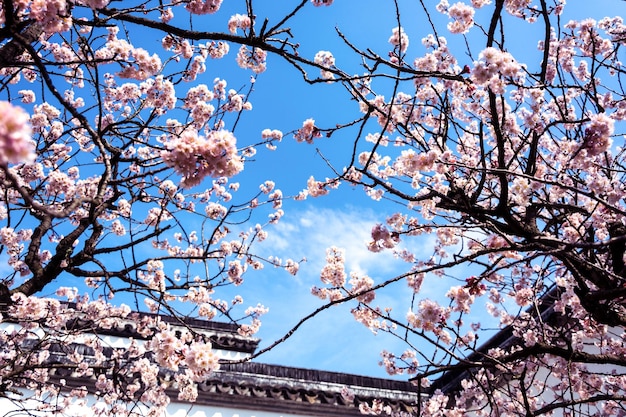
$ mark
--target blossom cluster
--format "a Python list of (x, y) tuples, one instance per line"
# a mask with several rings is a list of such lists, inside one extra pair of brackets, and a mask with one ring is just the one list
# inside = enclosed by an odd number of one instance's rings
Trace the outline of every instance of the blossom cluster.
[(252, 27), (252, 22), (249, 16), (239, 14), (235, 14), (229, 19), (228, 24), (228, 28), (230, 33), (236, 33), (237, 29), (248, 30)]
[(28, 114), (21, 108), (13, 105), (5, 101), (0, 101), (0, 164), (26, 162), (34, 159), (35, 144), (32, 138), (32, 131)]
[(392, 45), (396, 48), (398, 48), (401, 53), (405, 53), (407, 51), (409, 44), (409, 39), (403, 28), (397, 27), (392, 30), (392, 34), (388, 41)]
[(205, 14), (212, 14), (217, 12), (220, 8), (223, 0), (189, 0), (186, 4), (186, 9), (191, 13), (200, 15)]
[(417, 314), (411, 311), (407, 315), (407, 320), (412, 327), (432, 331), (440, 327), (446, 320), (449, 315), (449, 310), (440, 306), (437, 302), (427, 299), (425, 299), (419, 302)]
[(399, 242), (399, 234), (396, 232), (390, 232), (385, 226), (381, 224), (377, 224), (372, 228), (371, 235), (373, 240), (368, 243), (368, 249), (373, 252), (379, 252), (385, 249), (390, 249), (395, 247)]
[(321, 137), (320, 131), (315, 125), (314, 119), (309, 118), (303, 122), (303, 126), (298, 130), (294, 136), (297, 142), (305, 142), (311, 144), (315, 138)]
[(612, 137), (614, 130), (614, 120), (605, 114), (603, 113), (591, 115), (589, 122), (586, 127), (583, 138), (583, 145), (589, 155), (598, 155), (608, 150), (612, 143)]
[(320, 278), (323, 283), (331, 285), (333, 287), (343, 287), (346, 281), (347, 275), (345, 271), (345, 250), (335, 247), (327, 248), (326, 260), (326, 264), (321, 272)]
[(371, 303), (375, 297), (375, 291), (370, 291), (374, 285), (374, 280), (366, 275), (355, 274), (354, 272), (350, 274), (350, 279), (348, 282), (352, 287), (347, 291), (351, 294), (360, 294), (357, 296), (357, 300), (362, 303), (367, 304)]
[[(51, 34), (66, 31), (70, 29), (72, 22), (69, 12), (71, 5), (65, 0), (55, 0), (46, 2), (29, 0), (19, 0), (13, 2), (13, 7), (17, 15), (37, 21), (43, 28), (46, 32)], [(101, 4), (104, 5), (108, 4), (108, 1), (99, 1), (93, 2), (97, 5)], [(2, 23), (4, 23), (4, 14), (2, 14)]]
[(468, 32), (474, 24), (474, 20), (473, 20), (475, 11), (474, 7), (461, 2), (459, 2), (454, 4), (447, 9), (448, 15), (453, 21), (448, 24), (448, 30), (452, 33), (456, 34)]
[(335, 78), (334, 72), (327, 70), (335, 67), (335, 59), (332, 53), (328, 51), (320, 51), (315, 54), (314, 62), (323, 68), (320, 69), (321, 77), (327, 80), (331, 80)]
[(194, 340), (190, 332), (186, 331), (179, 335), (180, 331), (176, 331), (167, 325), (162, 325), (158, 333), (146, 344), (146, 348), (151, 350), (155, 355), (156, 362), (161, 366), (174, 371), (178, 371), (180, 366), (185, 366), (191, 374), (192, 381), (201, 382), (206, 379), (209, 374), (219, 369), (219, 364), (218, 357), (213, 350), (210, 343)]
[(238, 64), (241, 68), (253, 70), (252, 71), (257, 74), (261, 73), (265, 71), (267, 67), (266, 61), (267, 57), (267, 52), (257, 47), (254, 47), (251, 49), (244, 45), (242, 45), (239, 50), (237, 56), (236, 60)]
[(480, 85), (487, 86), (494, 92), (499, 94), (504, 91), (505, 82), (504, 78), (516, 80), (523, 76), (522, 67), (514, 58), (510, 53), (499, 50), (493, 47), (488, 47), (479, 54), (479, 60), (475, 63), (474, 67), (471, 71), (471, 79), (476, 83)]
[(231, 177), (243, 170), (243, 159), (238, 155), (235, 136), (230, 132), (224, 130), (216, 131), (211, 131), (207, 137), (201, 137), (195, 130), (187, 129), (181, 134), (171, 138), (166, 144), (166, 149), (162, 153), (163, 161), (183, 177), (181, 184), (184, 187), (191, 187), (198, 184), (206, 177)]
[[(0, 338), (5, 348), (0, 356), (3, 373), (3, 377), (15, 372), (23, 372), (24, 378), (18, 387), (11, 378), (3, 379), (10, 389), (31, 389), (34, 393), (32, 399), (39, 401), (39, 412), (54, 412), (61, 406), (76, 413), (100, 415), (112, 410), (126, 416), (127, 407), (136, 406), (138, 401), (154, 413), (162, 413), (170, 401), (165, 388), (178, 388), (182, 397), (188, 393), (190, 385), (182, 383), (187, 379), (193, 382), (191, 389), (197, 389), (196, 383), (205, 379), (212, 372), (219, 368), (217, 356), (209, 343), (193, 339), (187, 330), (174, 329), (161, 322), (158, 317), (135, 316), (128, 306), (115, 307), (101, 300), (91, 300), (86, 296), (79, 296), (75, 288), (62, 287), (57, 290), (57, 296), (68, 299), (74, 304), (63, 303), (56, 299), (28, 297), (18, 292), (12, 296), (13, 305), (3, 314), (6, 325), (0, 332)], [(84, 399), (88, 392), (83, 388), (69, 390), (64, 393), (60, 392), (50, 370), (59, 364), (51, 357), (50, 350), (53, 346), (64, 351), (67, 359), (64, 364), (74, 377), (93, 379), (96, 390), (93, 398), (88, 404)], [(88, 332), (79, 323), (89, 323), (89, 329), (110, 329), (134, 321), (137, 331), (144, 337), (152, 336), (154, 327), (158, 329), (154, 338), (145, 343), (132, 340), (128, 346), (120, 348)], [(16, 356), (11, 353), (19, 351), (29, 344), (35, 343), (43, 349), (36, 354)], [(178, 369), (175, 381), (165, 382), (162, 378), (163, 367), (173, 370)], [(86, 346), (90, 352), (89, 356), (85, 355), (77, 346)], [(152, 351), (157, 361), (148, 360), (148, 351)], [(93, 371), (94, 367), (102, 369), (96, 376)], [(57, 398), (53, 403), (45, 398)], [(165, 357), (163, 352), (168, 352), (171, 356)], [(173, 383), (180, 382), (177, 387)]]

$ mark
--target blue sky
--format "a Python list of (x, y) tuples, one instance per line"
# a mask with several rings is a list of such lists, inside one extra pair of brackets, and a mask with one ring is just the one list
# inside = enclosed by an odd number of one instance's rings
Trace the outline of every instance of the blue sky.
[[(268, 229), (271, 235), (263, 245), (283, 258), (307, 258), (296, 278), (268, 267), (259, 274), (249, 275), (247, 301), (252, 302), (255, 297), (270, 308), (259, 335), (263, 340), (262, 346), (281, 336), (301, 317), (321, 304), (309, 293), (310, 286), (319, 284), (319, 272), (323, 266), (326, 247), (333, 245), (346, 249), (347, 269), (366, 273), (378, 282), (407, 271), (409, 266), (387, 254), (369, 253), (365, 246), (372, 226), (401, 208), (390, 203), (372, 201), (360, 190), (344, 186), (325, 197), (285, 203), (285, 216), (278, 226)], [(406, 348), (403, 342), (386, 334), (375, 335), (352, 319), (348, 304), (326, 311), (305, 325), (288, 341), (258, 359), (264, 362), (384, 377), (388, 375), (377, 364), (382, 349), (400, 353)], [(337, 85), (304, 85), (295, 71), (276, 58), (269, 58), (267, 72), (260, 75), (251, 99), (255, 109), (241, 121), (237, 134), (239, 138), (265, 127), (281, 129), (286, 132), (299, 127), (304, 119), (313, 117), (321, 128), (347, 122), (358, 115), (356, 105)], [(389, 49), (387, 40), (396, 24), (392, 2), (360, 1), (357, 8), (355, 2), (338, 0), (330, 7), (310, 8), (292, 23), (295, 38), (301, 43), (300, 54), (311, 58), (318, 50), (332, 50), (339, 67), (353, 67), (356, 74), (359, 59), (342, 45), (334, 31), (335, 26), (359, 47), (370, 48), (384, 56)], [(305, 188), (306, 179), (312, 174), (317, 177), (333, 176), (316, 151), (333, 161), (339, 169), (347, 162), (353, 133), (348, 130), (329, 138), (321, 138), (313, 145), (297, 144), (288, 136), (275, 152), (259, 152), (256, 162), (247, 165), (241, 179), (242, 185), (249, 177), (274, 179), (287, 196)], [(419, 40), (430, 32), (416, 1), (400, 1), (401, 20), (412, 42), (406, 55), (410, 61), (425, 52)], [(622, 1), (602, 0), (591, 3), (571, 0), (563, 19), (623, 15), (626, 9)], [(509, 32), (507, 42), (517, 59), (530, 65), (538, 62), (537, 41), (543, 34), (528, 32), (529, 25), (521, 25), (519, 33)], [(404, 316), (410, 301), (410, 292), (402, 282), (376, 296), (380, 305), (392, 305), (399, 316)], [(430, 281), (419, 296), (425, 298), (442, 298), (450, 284), (435, 279)], [(434, 14), (442, 33), (452, 45), (464, 42), (461, 36), (445, 33), (446, 18)], [(414, 252), (430, 253), (429, 240), (410, 241)], [(489, 327), (489, 318), (485, 312), (484, 317), (474, 317)], [(473, 52), (477, 54), (485, 44), (482, 39)], [(490, 336), (481, 333), (482, 341)], [(256, 14), (264, 15), (260, 8)]]
[[(245, 285), (216, 293), (215, 297), (228, 299), (229, 294), (241, 293), (245, 300), (244, 305), (254, 305), (258, 302), (270, 308), (258, 335), (262, 339), (261, 348), (284, 335), (302, 317), (314, 310), (323, 303), (309, 293), (312, 285), (320, 285), (319, 274), (324, 264), (326, 249), (332, 245), (346, 249), (346, 270), (368, 274), (378, 283), (407, 271), (411, 267), (388, 253), (373, 254), (366, 249), (372, 227), (403, 207), (384, 201), (374, 202), (361, 190), (345, 185), (328, 196), (299, 202), (286, 199), (284, 206), (285, 215), (279, 224), (268, 228), (269, 238), (256, 248), (262, 253), (296, 260), (307, 258), (296, 277), (268, 266), (263, 271), (247, 273)], [(298, 129), (306, 118), (315, 118), (317, 126), (324, 128), (351, 121), (359, 116), (357, 104), (339, 84), (306, 85), (296, 70), (279, 58), (269, 56), (267, 72), (260, 74), (250, 97), (254, 110), (244, 113), (234, 133), (241, 147), (261, 141), (260, 132), (266, 128), (281, 130), (286, 133)], [(288, 341), (256, 360), (263, 362), (383, 377), (388, 375), (377, 364), (382, 349), (400, 353), (406, 348), (403, 342), (386, 334), (375, 335), (353, 319), (349, 311), (354, 303), (327, 310), (303, 326)], [(392, 1), (368, 0), (336, 0), (332, 6), (316, 8), (309, 4), (290, 24), (295, 40), (300, 43), (299, 54), (311, 58), (320, 50), (332, 51), (340, 68), (360, 74), (360, 59), (336, 36), (336, 27), (359, 48), (370, 48), (385, 57), (391, 48), (387, 41), (397, 23)], [(288, 134), (275, 151), (260, 149), (254, 161), (247, 162), (244, 172), (232, 179), (242, 184), (236, 198), (245, 199), (258, 192), (258, 185), (266, 180), (273, 180), (286, 196), (296, 194), (306, 187), (306, 180), (312, 175), (319, 179), (333, 175), (320, 153), (340, 170), (348, 162), (354, 137), (354, 130), (346, 129), (328, 138), (320, 138), (312, 145), (296, 143)], [(411, 41), (407, 56), (409, 62), (425, 52), (420, 40), (431, 32), (417, 0), (399, 0), (401, 21)], [(207, 61), (207, 72), (197, 81), (211, 85), (215, 77), (226, 78), (229, 88), (244, 89), (249, 87), (251, 72), (238, 68), (234, 61), (238, 47), (231, 44), (231, 52), (222, 61)], [(617, 0), (598, 0), (593, 2), (570, 0), (564, 19), (625, 14), (625, 2)], [(519, 33), (509, 32), (507, 41), (517, 59), (530, 65), (538, 63), (536, 44), (542, 33), (528, 33), (528, 25), (521, 25)], [(398, 317), (403, 317), (410, 305), (411, 291), (401, 282), (378, 294), (376, 304), (393, 307)], [(218, 14), (202, 18), (203, 30), (225, 31), (228, 18), (235, 13), (245, 13), (245, 1), (227, 0)], [(284, 15), (296, 1), (260, 0), (255, 11), (258, 17), (269, 16), (271, 20)], [(420, 294), (422, 298), (443, 298), (451, 283), (431, 278)], [(435, 24), (453, 47), (464, 46), (463, 37), (446, 33), (447, 17), (433, 13)], [(413, 252), (428, 255), (432, 250), (432, 241), (425, 237), (407, 242)], [(131, 41), (138, 45), (160, 42), (152, 34), (130, 32)], [(475, 28), (470, 37), (480, 39), (472, 52), (478, 54), (485, 43)], [(488, 315), (476, 311), (474, 319), (488, 324)], [(377, 133), (377, 125), (370, 124), (370, 132)], [(477, 13), (479, 19), (492, 8)], [(461, 279), (469, 275), (468, 271), (460, 271)], [(485, 341), (489, 334), (480, 336)], [(388, 99), (390, 93), (382, 91)]]
[[(245, 285), (215, 293), (216, 297), (227, 299), (229, 294), (242, 294), (246, 305), (261, 303), (270, 308), (258, 335), (262, 348), (284, 334), (303, 317), (323, 303), (309, 293), (312, 285), (321, 285), (318, 274), (324, 265), (326, 248), (333, 245), (346, 250), (346, 269), (370, 275), (377, 283), (407, 271), (411, 267), (387, 253), (374, 254), (365, 249), (372, 227), (403, 207), (385, 201), (375, 202), (358, 189), (345, 185), (326, 196), (301, 202), (286, 200), (284, 205), (285, 215), (279, 224), (268, 228), (269, 238), (256, 248), (262, 253), (297, 260), (307, 257), (296, 277), (268, 266), (261, 271), (248, 273)], [(244, 113), (235, 131), (240, 147), (258, 142), (263, 128), (279, 129), (286, 133), (298, 129), (306, 118), (315, 118), (317, 126), (323, 128), (350, 121), (359, 116), (357, 105), (339, 84), (306, 85), (296, 70), (278, 57), (269, 56), (267, 71), (259, 75), (250, 98), (254, 110)], [(377, 363), (383, 348), (400, 354), (406, 347), (403, 342), (387, 334), (374, 334), (353, 319), (349, 311), (354, 305), (349, 303), (327, 310), (304, 325), (286, 342), (256, 360), (262, 362), (382, 377), (389, 377)], [(319, 49), (332, 51), (340, 68), (360, 74), (360, 58), (344, 45), (335, 32), (336, 27), (359, 48), (370, 48), (384, 57), (391, 48), (387, 41), (393, 28), (397, 26), (393, 3), (374, 0), (346, 1), (336, 0), (331, 7), (308, 7), (290, 22), (301, 55), (312, 58)], [(306, 187), (306, 180), (312, 175), (319, 179), (333, 175), (320, 154), (341, 169), (349, 160), (355, 130), (346, 129), (328, 138), (320, 138), (312, 145), (296, 143), (292, 136), (286, 136), (276, 151), (260, 149), (254, 161), (247, 163), (244, 172), (232, 179), (242, 184), (237, 198), (245, 198), (257, 192), (259, 183), (272, 179), (285, 195), (294, 195)], [(411, 61), (425, 52), (420, 40), (431, 32), (417, 1), (400, 0), (401, 21), (410, 39), (407, 59)], [(248, 89), (251, 72), (238, 68), (234, 62), (237, 46), (232, 45), (230, 54), (220, 61), (207, 61), (207, 72), (197, 81), (211, 84), (215, 77), (226, 78), (229, 88)], [(616, 0), (600, 0), (593, 3), (572, 0), (566, 7), (564, 19), (618, 15), (625, 11), (624, 2)], [(529, 25), (521, 24), (519, 33), (509, 32), (507, 42), (517, 60), (533, 65), (541, 58), (535, 47), (542, 34), (528, 32)], [(377, 295), (377, 305), (393, 307), (398, 317), (404, 317), (411, 300), (411, 291), (401, 282)], [(218, 14), (207, 17), (208, 30), (225, 30), (227, 18), (232, 14), (245, 12), (244, 1), (226, 1)], [(261, 1), (255, 10), (256, 16), (269, 16), (270, 20), (284, 14), (293, 2)], [(442, 299), (451, 283), (433, 277), (423, 288), (420, 298)], [(447, 18), (434, 12), (433, 17), (440, 31), (452, 47), (462, 47), (464, 43), (462, 36), (446, 33)], [(432, 242), (427, 237), (409, 242), (413, 252), (431, 254)], [(475, 27), (469, 36), (479, 39), (472, 52), (477, 55), (485, 43)], [(474, 318), (487, 328), (494, 325), (489, 316), (477, 311)], [(458, 54), (459, 64), (471, 63), (471, 59)], [(488, 7), (477, 14), (478, 20), (492, 9)], [(370, 125), (372, 133), (378, 132), (375, 125)], [(461, 279), (470, 274), (463, 270)], [(490, 336), (481, 333), (482, 341)]]

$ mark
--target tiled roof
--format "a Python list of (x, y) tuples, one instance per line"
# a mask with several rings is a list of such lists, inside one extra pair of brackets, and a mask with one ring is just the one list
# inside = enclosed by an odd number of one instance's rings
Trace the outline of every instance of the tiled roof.
[[(370, 404), (377, 398), (391, 411), (413, 412), (418, 398), (417, 391), (411, 382), (368, 377), (341, 373), (249, 362), (239, 363), (225, 363), (203, 383), (199, 384), (196, 404), (243, 409), (270, 411), (317, 416), (360, 416), (359, 405)], [(179, 320), (166, 316), (157, 316), (174, 327), (188, 327), (208, 337), (215, 348), (242, 353), (246, 356), (253, 353), (259, 343), (258, 339), (244, 337), (238, 334), (236, 325), (187, 318)], [(122, 320), (105, 329), (95, 328), (87, 322), (77, 320), (69, 326), (93, 331), (100, 335), (123, 339), (127, 338), (146, 339), (137, 328), (137, 320)], [(95, 378), (78, 378), (61, 366), (54, 366), (53, 378), (65, 379), (66, 387), (95, 386)], [(68, 363), (66, 348), (52, 346), (49, 359), (56, 364)], [(163, 370), (160, 377), (162, 382), (169, 383), (173, 402), (178, 397), (172, 372)], [(94, 350), (81, 344), (74, 344), (74, 349), (88, 361)], [(344, 388), (350, 389), (354, 394), (354, 400), (348, 400), (341, 394)], [(154, 318), (154, 314), (136, 313), (142, 316)], [(112, 348), (105, 348), (105, 355), (112, 354)]]
[[(285, 413), (304, 414), (319, 416), (357, 416), (362, 415), (359, 410), (359, 404), (371, 404), (372, 400), (378, 399), (393, 411), (414, 412), (418, 397), (415, 387), (408, 382), (315, 370), (249, 362), (238, 364), (224, 365), (206, 381), (200, 385), (197, 403), (201, 404), (226, 406), (231, 405), (241, 408), (270, 411), (278, 409)], [(354, 394), (354, 399), (350, 401), (343, 397), (340, 391), (347, 386)]]

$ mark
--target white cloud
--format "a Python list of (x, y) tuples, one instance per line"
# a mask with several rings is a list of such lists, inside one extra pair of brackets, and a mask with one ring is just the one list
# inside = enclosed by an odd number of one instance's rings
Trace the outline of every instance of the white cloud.
[[(264, 319), (259, 335), (263, 347), (283, 336), (302, 318), (322, 305), (323, 301), (310, 294), (311, 285), (323, 286), (318, 276), (325, 263), (326, 248), (334, 245), (346, 250), (346, 270), (367, 274), (378, 284), (408, 272), (413, 265), (395, 258), (391, 252), (371, 253), (367, 248), (372, 227), (377, 223), (385, 223), (386, 214), (358, 207), (348, 206), (339, 208), (310, 208), (286, 210), (286, 214), (277, 225), (268, 229), (269, 236), (263, 244), (257, 248), (284, 259), (289, 258), (296, 260), (305, 257), (309, 260), (303, 265), (295, 278), (270, 267), (250, 276), (251, 293), (243, 297), (249, 302), (258, 300), (271, 309)], [(354, 300), (345, 304), (333, 306), (304, 324), (284, 343), (257, 359), (264, 362), (385, 377), (386, 373), (377, 364), (383, 349), (400, 354), (408, 346), (400, 339), (381, 332), (376, 336), (355, 320), (349, 310), (357, 305)], [(462, 266), (448, 272), (459, 279), (427, 275), (420, 293), (413, 300), (413, 293), (403, 279), (377, 292), (373, 305), (383, 308), (391, 307), (393, 317), (403, 322), (411, 303), (428, 298), (444, 303), (448, 301), (445, 295), (451, 285), (459, 285), (472, 270)], [(434, 235), (403, 239), (401, 243), (423, 261), (433, 254)], [(430, 343), (414, 338), (415, 346), (426, 355), (433, 350)], [(486, 322), (487, 318), (482, 318), (478, 307), (477, 316), (466, 317), (467, 321), (476, 319)]]
[(292, 211), (287, 214), (276, 227), (269, 230), (268, 245), (273, 251), (280, 251), (280, 256), (295, 259), (307, 257), (307, 263), (302, 268), (303, 279), (317, 275), (324, 265), (327, 247), (335, 246), (344, 249), (346, 253), (346, 270), (364, 274), (379, 274), (388, 275), (397, 272), (403, 272), (410, 268), (408, 264), (394, 257), (390, 251), (381, 253), (372, 253), (367, 248), (367, 243), (371, 238), (370, 234), (373, 226), (377, 223), (385, 222), (385, 218), (369, 210), (353, 207), (347, 207), (339, 209), (321, 208), (310, 208), (300, 211)]
[[(289, 209), (278, 225), (268, 229), (269, 235), (262, 248), (283, 259), (290, 258), (294, 259), (307, 258), (296, 277), (289, 277), (284, 274), (269, 272), (276, 270), (268, 269), (251, 279), (256, 280), (254, 296), (262, 300), (270, 308), (259, 335), (263, 340), (263, 346), (282, 336), (300, 319), (320, 306), (323, 302), (310, 294), (310, 286), (321, 285), (319, 274), (325, 263), (326, 248), (334, 245), (346, 250), (346, 270), (367, 274), (379, 283), (410, 270), (411, 265), (394, 257), (391, 251), (376, 253), (369, 252), (367, 248), (372, 226), (385, 221), (385, 216), (370, 210), (348, 206), (340, 208), (306, 208), (299, 211)], [(386, 373), (377, 364), (381, 350), (402, 351), (406, 346), (398, 339), (385, 334), (374, 335), (361, 324), (355, 321), (350, 311), (357, 303), (349, 302), (345, 305), (335, 306), (306, 323), (286, 342), (259, 359), (259, 361), (385, 377)], [(391, 290), (378, 293), (374, 304), (383, 307), (392, 306), (398, 317), (403, 319), (411, 300), (410, 289), (402, 282), (398, 282)], [(416, 245), (411, 249), (425, 254), (429, 240), (412, 239), (409, 243)]]

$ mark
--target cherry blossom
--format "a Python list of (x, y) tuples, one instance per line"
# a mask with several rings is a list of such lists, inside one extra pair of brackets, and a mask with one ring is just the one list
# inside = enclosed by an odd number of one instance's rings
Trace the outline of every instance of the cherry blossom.
[(459, 2), (454, 4), (448, 8), (448, 15), (454, 21), (448, 24), (448, 30), (453, 33), (467, 33), (474, 24), (473, 20), (474, 12), (474, 7), (466, 5), (465, 3)]
[(333, 0), (311, 0), (311, 1), (316, 7), (323, 6), (330, 6), (333, 2)]
[(191, 0), (186, 4), (186, 9), (195, 14), (211, 14), (215, 13), (219, 10), (221, 6), (222, 0)]
[(197, 132), (186, 130), (182, 135), (172, 138), (167, 144), (167, 150), (163, 152), (162, 156), (165, 163), (173, 167), (183, 178), (182, 183), (183, 187), (189, 187), (197, 184), (207, 176), (216, 177), (224, 176), (229, 177), (235, 175), (243, 169), (243, 164), (241, 158), (237, 153), (236, 140), (232, 133), (225, 131), (212, 131), (208, 137), (199, 136)]
[[(195, 329), (163, 323), (158, 315), (232, 321), (245, 338), (259, 332), (266, 307), (236, 293), (250, 285), (249, 278), (268, 266), (292, 275), (305, 268), (292, 255), (268, 245), (275, 225), (289, 217), (292, 201), (315, 197), (335, 198), (346, 189), (370, 198), (380, 219), (369, 225), (363, 247), (372, 258), (397, 257), (400, 270), (375, 273), (349, 269), (354, 254), (331, 246), (311, 293), (323, 304), (303, 321), (333, 307), (375, 333), (389, 333), (410, 345), (398, 352), (382, 351), (380, 363), (386, 372), (411, 378), (425, 395), (418, 411), (423, 415), (619, 415), (624, 413), (624, 259), (626, 196), (622, 135), (626, 113), (620, 56), (626, 28), (622, 18), (597, 16), (594, 8), (585, 11), (590, 17), (576, 21), (563, 0), (487, 0), (418, 2), (410, 9), (401, 2), (384, 10), (383, 25), (367, 26), (368, 37), (352, 39), (348, 16), (333, 14), (332, 1), (301, 1), (282, 16), (266, 16), (253, 0), (221, 10), (221, 0), (194, 0), (178, 2), (34, 1), (2, 2), (0, 17), (3, 34), (0, 94), (0, 241), (7, 266), (0, 282), (3, 327), (0, 333), (0, 397), (28, 389), (38, 403), (37, 414), (79, 409), (75, 414), (131, 416), (138, 409), (160, 416), (171, 400), (197, 401), (199, 385), (221, 364), (213, 345)], [(239, 173), (273, 150), (316, 142), (322, 165), (307, 167), (297, 195), (286, 191), (279, 175), (252, 179)], [(260, 92), (275, 63), (287, 80), (293, 73), (310, 85), (311, 95), (288, 103), (264, 102)], [(61, 388), (51, 374), (51, 346), (67, 351), (67, 366), (72, 375), (91, 380), (92, 389)], [(130, 324), (143, 337), (121, 352), (91, 329), (111, 329), (118, 323)], [(279, 106), (306, 108), (310, 116), (285, 117)], [(315, 15), (316, 36), (303, 36), (300, 24)], [(390, 410), (377, 400), (360, 408), (367, 413), (386, 413)], [(259, 126), (248, 116), (261, 109), (274, 110)], [(497, 329), (506, 343), (480, 347)], [(86, 345), (94, 358), (75, 348), (76, 342)], [(409, 35), (424, 46), (409, 48)], [(291, 133), (296, 144), (280, 144)], [(167, 372), (170, 385), (156, 383)], [(39, 346), (27, 355), (23, 346)], [(357, 394), (344, 389), (344, 399)]]
[(237, 62), (240, 67), (245, 69), (249, 69), (258, 74), (264, 72), (266, 69), (266, 61), (267, 53), (263, 50), (259, 48), (254, 48), (250, 49), (246, 46), (242, 45), (239, 50), (237, 57)]
[(595, 155), (602, 153), (608, 150), (612, 143), (611, 137), (614, 131), (614, 120), (603, 113), (592, 115), (589, 123), (586, 127), (583, 139), (583, 145), (587, 150), (588, 154)]
[(399, 49), (399, 51), (403, 53), (407, 51), (409, 44), (409, 39), (405, 32), (403, 28), (397, 27), (392, 30), (392, 34), (388, 41), (391, 44)]
[[(511, 26), (487, 0), (452, 4), (444, 0), (432, 8), (451, 17), (450, 31), (473, 34), (480, 23), (486, 42), (453, 47), (442, 37), (427, 33), (422, 41), (427, 51), (414, 59), (412, 68), (392, 53), (387, 59), (368, 51), (361, 54), (371, 80), (366, 91), (355, 81), (344, 78), (362, 114), (349, 161), (335, 178), (307, 181), (308, 191), (324, 190), (332, 195), (330, 184), (349, 183), (376, 200), (387, 199), (405, 205), (405, 210), (374, 226), (367, 247), (373, 252), (391, 251), (409, 264), (408, 270), (376, 286), (376, 294), (402, 280), (412, 289), (411, 308), (403, 318), (389, 308), (376, 306), (330, 279), (341, 268), (329, 260), (322, 270), (322, 287), (313, 287), (312, 294), (333, 304), (344, 299), (357, 304), (351, 311), (356, 320), (372, 330), (386, 329), (411, 344), (426, 343), (436, 352), (427, 365), (401, 363), (393, 353), (385, 351), (381, 364), (390, 374), (411, 373), (423, 387), (434, 386), (420, 411), (426, 415), (477, 415), (549, 413), (556, 409), (572, 414), (583, 402), (589, 410), (605, 410), (615, 392), (606, 388), (607, 379), (594, 372), (600, 367), (623, 377), (624, 361), (608, 363), (589, 348), (608, 330), (620, 355), (623, 350), (624, 305), (612, 296), (592, 301), (587, 296), (618, 291), (623, 279), (623, 247), (614, 243), (624, 236), (622, 150), (614, 145), (620, 131), (622, 89), (609, 87), (622, 66), (612, 55), (624, 24), (618, 19), (558, 22), (567, 9), (561, 0), (534, 6), (528, 1), (505, 1), (500, 4), (506, 12), (525, 22), (542, 25), (543, 35), (536, 34), (543, 61), (524, 64), (517, 59), (523, 52), (506, 40)], [(505, 334), (511, 328), (512, 345), (479, 351), (482, 323), (467, 319), (479, 309), (482, 304)], [(471, 376), (458, 380), (456, 391), (437, 391), (436, 375), (443, 375), (451, 362)], [(425, 284), (445, 281), (447, 300), (434, 299)], [(406, 245), (416, 236), (432, 239), (425, 254)], [(565, 370), (554, 364), (570, 358), (567, 348), (582, 356)], [(577, 376), (551, 386), (544, 374), (560, 382), (575, 369)], [(544, 320), (553, 307), (559, 311), (553, 322)], [(402, 330), (398, 332), (383, 324), (392, 319)], [(481, 272), (467, 278), (460, 272), (466, 268)], [(478, 364), (464, 363), (465, 349)], [(463, 55), (476, 57), (474, 63), (463, 64)], [(593, 382), (582, 388), (580, 374)], [(383, 83), (382, 79), (394, 79), (393, 90)], [(390, 41), (398, 47), (400, 29)], [(539, 241), (547, 245), (539, 248), (530, 243)], [(406, 33), (415, 28), (405, 22)], [(579, 335), (577, 327), (590, 330)], [(482, 13), (491, 18), (479, 22)]]
[(335, 59), (331, 52), (327, 51), (319, 51), (314, 58), (315, 63), (323, 67), (320, 71), (321, 71), (321, 76), (325, 79), (330, 80), (334, 79), (334, 74), (330, 71), (323, 68), (330, 68), (334, 67), (335, 63)]
[(5, 101), (0, 101), (0, 164), (25, 162), (34, 158), (34, 143), (31, 137), (32, 133), (28, 115), (24, 110)]
[(303, 126), (298, 130), (294, 136), (295, 140), (299, 142), (313, 143), (313, 140), (316, 138), (321, 137), (321, 134), (319, 130), (315, 125), (315, 121), (312, 119), (308, 119), (303, 122)]
[(247, 30), (251, 28), (252, 23), (250, 17), (246, 15), (236, 14), (230, 18), (228, 24), (228, 28), (231, 33), (236, 33), (238, 29)]
[(343, 250), (335, 247), (327, 249), (326, 263), (327, 262), (321, 273), (321, 281), (326, 284), (329, 284), (335, 287), (342, 287), (346, 281), (347, 275), (344, 268), (345, 254)]

